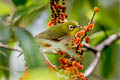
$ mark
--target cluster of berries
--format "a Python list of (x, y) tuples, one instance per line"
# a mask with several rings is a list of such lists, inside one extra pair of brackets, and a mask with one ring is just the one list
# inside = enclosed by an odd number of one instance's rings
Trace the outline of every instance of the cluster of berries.
[(50, 6), (52, 14), (51, 15), (52, 17), (48, 24), (48, 26), (52, 26), (57, 24), (64, 23), (64, 22), (67, 17), (66, 13), (65, 12), (66, 8), (65, 5), (65, 1), (63, 0), (61, 0), (62, 4), (60, 4), (60, 0), (50, 0)]
[(81, 31), (80, 29), (79, 33), (78, 31), (75, 36), (72, 40), (72, 49), (75, 49), (77, 53), (80, 53), (80, 56), (84, 51), (85, 50), (81, 47), (85, 47), (84, 46), (82, 43), (82, 42), (84, 39), (85, 37), (85, 42), (88, 43), (90, 42), (90, 39), (88, 35), (87, 37), (87, 33), (91, 31), (94, 27), (93, 19), (95, 15), (99, 10), (96, 6), (94, 9), (94, 13), (92, 18), (89, 24), (88, 25), (83, 27)]
[(81, 72), (80, 72), (83, 68), (83, 66), (79, 61), (75, 60), (72, 58), (66, 58), (60, 57), (59, 59), (61, 66), (60, 64), (59, 70), (60, 68), (62, 72), (63, 71), (64, 74), (70, 76), (70, 78), (69, 76), (70, 80), (88, 80), (83, 76), (85, 75)]
[(75, 49), (77, 53), (78, 52), (84, 53), (82, 52), (85, 50), (81, 48), (85, 46), (83, 45), (82, 42), (85, 37), (85, 42), (88, 43), (90, 42), (90, 40), (89, 36), (86, 36), (87, 32), (89, 32), (94, 28), (94, 24), (92, 23), (88, 24), (87, 26), (83, 27), (83, 29), (76, 33), (76, 35), (72, 40), (72, 49)]

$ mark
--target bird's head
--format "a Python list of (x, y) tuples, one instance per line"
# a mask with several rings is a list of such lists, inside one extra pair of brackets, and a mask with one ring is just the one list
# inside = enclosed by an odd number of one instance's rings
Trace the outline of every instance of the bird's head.
[(64, 23), (65, 25), (63, 28), (66, 33), (72, 37), (74, 37), (76, 33), (80, 30), (80, 24), (79, 26), (78, 22), (74, 21), (69, 21)]

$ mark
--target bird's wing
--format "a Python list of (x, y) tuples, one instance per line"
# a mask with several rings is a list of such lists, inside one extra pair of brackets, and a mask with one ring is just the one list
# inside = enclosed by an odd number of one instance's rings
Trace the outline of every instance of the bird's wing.
[(67, 33), (62, 30), (64, 29), (58, 26), (54, 26), (54, 27), (47, 30), (41, 33), (36, 36), (37, 38), (50, 39), (55, 39), (65, 36), (63, 35), (67, 35), (65, 34)]

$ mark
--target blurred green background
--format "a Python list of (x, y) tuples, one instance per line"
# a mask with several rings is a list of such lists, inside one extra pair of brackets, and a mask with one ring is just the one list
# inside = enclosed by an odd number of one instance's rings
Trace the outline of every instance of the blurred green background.
[[(38, 54), (36, 57), (32, 57), (34, 62), (35, 60), (37, 64), (37, 65), (33, 63), (30, 62), (28, 58), (31, 58), (31, 54), (32, 56), (35, 51), (35, 53), (39, 53), (38, 49), (38, 45), (33, 37), (35, 35), (47, 29), (48, 28), (47, 24), (51, 17), (51, 14), (49, 6), (49, 0), (0, 0), (0, 42), (1, 42), (15, 48), (19, 49), (18, 45), (18, 41), (19, 41), (22, 48), (25, 52), (26, 53), (31, 53), (28, 55), (24, 55), (27, 63), (30, 63), (29, 67), (30, 66), (32, 71), (30, 80), (63, 80), (60, 75), (57, 77), (55, 72), (50, 72), (45, 66), (42, 58), (39, 58), (42, 60), (36, 59)], [(112, 34), (119, 32), (120, 32), (120, 0), (65, 0), (67, 9), (66, 12), (68, 15), (68, 20), (73, 20), (78, 21), (80, 25), (84, 26), (84, 25), (88, 24), (89, 20), (91, 17), (93, 13), (93, 9), (96, 5), (100, 10), (97, 14), (95, 18), (95, 28), (88, 34), (91, 38), (90, 46), (96, 46)], [(102, 56), (98, 65), (95, 71), (88, 79), (89, 80), (120, 80), (120, 51), (120, 40), (118, 40), (112, 44), (102, 52)], [(17, 57), (19, 53), (10, 51), (2, 48), (0, 48), (0, 80), (18, 80), (19, 77), (24, 74), (23, 73), (25, 68), (25, 63), (23, 55), (19, 58)], [(84, 68), (83, 72), (88, 67), (92, 60), (94, 56), (95, 55), (91, 53), (93, 52), (86, 52), (83, 57)], [(57, 57), (53, 55), (48, 56), (54, 64), (59, 64), (57, 60)], [(34, 67), (36, 68), (36, 66), (38, 67), (39, 65), (40, 69), (36, 70), (36, 69), (34, 71)], [(16, 28), (25, 28), (23, 29), (18, 29), (16, 32)], [(19, 37), (14, 37), (17, 35)], [(25, 39), (28, 38), (28, 40)]]

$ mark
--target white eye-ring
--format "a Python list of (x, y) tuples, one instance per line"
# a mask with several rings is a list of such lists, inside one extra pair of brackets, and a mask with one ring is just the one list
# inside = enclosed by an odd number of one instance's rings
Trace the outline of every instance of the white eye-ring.
[(69, 25), (69, 29), (72, 30), (75, 28), (71, 25)]

